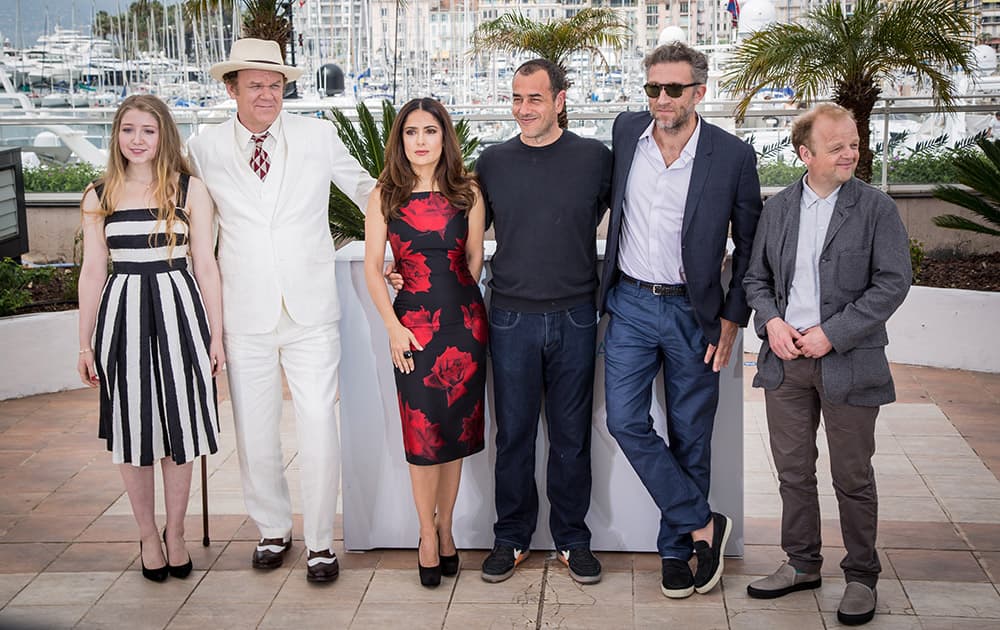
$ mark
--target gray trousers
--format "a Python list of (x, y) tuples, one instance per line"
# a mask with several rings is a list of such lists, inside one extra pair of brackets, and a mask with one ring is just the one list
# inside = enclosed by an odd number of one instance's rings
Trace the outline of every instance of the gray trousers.
[(875, 547), (877, 532), (877, 494), (871, 458), (875, 451), (874, 426), (880, 408), (831, 403), (824, 394), (820, 360), (806, 358), (783, 362), (785, 380), (777, 389), (764, 391), (771, 448), (778, 474), (782, 507), (781, 544), (792, 566), (802, 572), (819, 573), (822, 565), (821, 519), (816, 480), (816, 434), (822, 413), (829, 449), (833, 484), (838, 502), (841, 528), (846, 554), (840, 565), (847, 581), (857, 581), (872, 587), (876, 584), (881, 567)]

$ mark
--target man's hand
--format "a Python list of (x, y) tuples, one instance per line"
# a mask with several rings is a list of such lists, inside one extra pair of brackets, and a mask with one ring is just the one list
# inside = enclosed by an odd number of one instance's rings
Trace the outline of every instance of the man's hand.
[(782, 360), (791, 360), (802, 355), (802, 351), (796, 346), (802, 335), (796, 329), (779, 317), (774, 317), (766, 323), (767, 339), (772, 352)]
[(795, 344), (804, 356), (811, 358), (821, 358), (830, 352), (833, 348), (830, 342), (821, 327), (817, 325), (806, 330), (796, 342)]
[(709, 343), (704, 359), (705, 365), (712, 361), (712, 367), (714, 372), (718, 372), (723, 368), (728, 366), (733, 344), (738, 330), (738, 325), (734, 322), (721, 318), (721, 332), (718, 346)]
[(404, 284), (402, 275), (396, 271), (395, 266), (393, 262), (385, 263), (384, 276), (387, 282), (391, 285), (394, 290), (399, 291), (403, 288)]

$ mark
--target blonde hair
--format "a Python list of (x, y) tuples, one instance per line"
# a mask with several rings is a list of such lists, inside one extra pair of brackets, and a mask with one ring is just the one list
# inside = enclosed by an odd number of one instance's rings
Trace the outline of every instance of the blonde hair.
[(836, 120), (841, 120), (847, 118), (856, 123), (855, 118), (851, 111), (835, 103), (821, 103), (797, 117), (792, 123), (791, 130), (791, 138), (794, 150), (798, 156), (800, 147), (805, 146), (813, 151), (811, 144), (812, 129), (817, 118), (823, 116)]
[(103, 190), (100, 196), (100, 214), (106, 217), (114, 212), (123, 192), (128, 161), (120, 150), (118, 141), (124, 115), (131, 110), (137, 110), (151, 115), (156, 119), (159, 130), (159, 139), (153, 166), (155, 184), (153, 192), (157, 213), (157, 222), (150, 239), (159, 230), (161, 223), (165, 225), (169, 259), (176, 244), (174, 228), (176, 222), (180, 175), (192, 175), (192, 170), (181, 150), (182, 143), (178, 129), (165, 103), (157, 97), (150, 95), (133, 95), (126, 98), (119, 107), (113, 120), (107, 168), (104, 176), (92, 184), (91, 189), (103, 184)]

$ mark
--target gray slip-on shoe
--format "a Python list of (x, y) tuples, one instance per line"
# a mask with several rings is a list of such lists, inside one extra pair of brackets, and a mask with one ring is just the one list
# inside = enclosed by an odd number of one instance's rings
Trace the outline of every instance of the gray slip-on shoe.
[(793, 592), (821, 587), (822, 581), (819, 573), (801, 573), (785, 561), (779, 568), (770, 576), (754, 581), (747, 586), (748, 595), (753, 598), (762, 599), (771, 599), (780, 597)]
[(873, 617), (875, 612), (877, 596), (876, 590), (858, 582), (848, 582), (839, 606), (837, 612), (838, 621), (845, 625), (860, 625), (869, 622)]

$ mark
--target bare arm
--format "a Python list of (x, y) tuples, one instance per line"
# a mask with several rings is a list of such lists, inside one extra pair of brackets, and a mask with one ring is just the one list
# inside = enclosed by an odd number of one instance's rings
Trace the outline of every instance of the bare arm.
[(411, 347), (417, 350), (423, 349), (412, 332), (401, 323), (395, 314), (383, 276), (383, 267), (387, 237), (387, 226), (381, 211), (380, 189), (376, 188), (370, 196), (365, 221), (365, 246), (364, 273), (367, 287), (373, 302), (388, 332), (392, 360), (397, 369), (407, 373), (413, 370), (413, 357), (405, 357), (404, 353), (410, 351)]
[(107, 279), (107, 270), (109, 253), (104, 232), (104, 220), (97, 195), (92, 188), (86, 194), (82, 203), (83, 258), (78, 285), (79, 313), (79, 349), (78, 370), (82, 382), (91, 387), (98, 386), (98, 380), (92, 343), (102, 291)]
[(194, 274), (206, 309), (211, 335), (209, 353), (214, 377), (225, 364), (225, 355), (222, 342), (223, 332), (221, 285), (220, 273), (214, 254), (213, 223), (214, 209), (212, 200), (204, 184), (200, 179), (192, 177), (189, 184), (187, 207), (189, 215), (189, 248), (191, 253)]
[(482, 272), (484, 260), (485, 207), (481, 192), (476, 188), (476, 201), (468, 216), (468, 234), (466, 242), (466, 256), (471, 276), (478, 282)]

